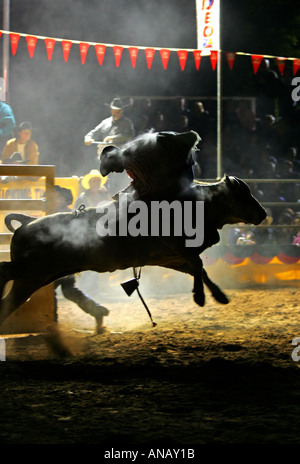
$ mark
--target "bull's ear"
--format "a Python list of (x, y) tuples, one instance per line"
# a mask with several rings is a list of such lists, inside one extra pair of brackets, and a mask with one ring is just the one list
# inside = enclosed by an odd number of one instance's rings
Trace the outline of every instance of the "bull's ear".
[(236, 186), (240, 185), (238, 180), (237, 178), (233, 176), (228, 176), (226, 173), (224, 177), (225, 178), (225, 182), (229, 185)]
[(120, 153), (120, 149), (117, 147), (113, 145), (109, 145), (111, 146), (107, 146), (102, 150), (101, 157), (104, 153), (107, 157), (107, 155), (112, 154), (116, 154)]
[(158, 134), (157, 141), (165, 148), (171, 150), (175, 149), (180, 152), (181, 151), (188, 152), (196, 145), (201, 141), (201, 137), (194, 131), (190, 131), (181, 133), (174, 132), (170, 132), (164, 131), (166, 132), (159, 132)]

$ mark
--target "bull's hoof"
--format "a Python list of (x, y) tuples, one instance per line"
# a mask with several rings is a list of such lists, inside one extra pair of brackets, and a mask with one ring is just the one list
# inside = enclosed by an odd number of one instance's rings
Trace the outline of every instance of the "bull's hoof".
[(218, 289), (218, 291), (214, 291), (213, 296), (216, 301), (222, 304), (228, 304), (230, 300), (228, 298), (222, 291)]
[(104, 316), (108, 316), (109, 312), (109, 311), (106, 307), (102, 306), (99, 306), (99, 315), (98, 315), (95, 317), (96, 321), (96, 334), (98, 335), (104, 333), (106, 330), (104, 326), (103, 328), (103, 318)]
[(202, 307), (205, 305), (205, 297), (204, 293), (194, 293), (194, 299), (195, 303)]

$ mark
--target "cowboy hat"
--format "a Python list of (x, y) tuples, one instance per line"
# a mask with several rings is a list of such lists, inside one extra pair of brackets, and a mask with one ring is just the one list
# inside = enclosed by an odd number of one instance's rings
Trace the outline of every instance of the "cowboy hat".
[(107, 178), (104, 178), (100, 173), (98, 170), (94, 169), (95, 170), (92, 170), (82, 178), (81, 183), (82, 187), (87, 190), (90, 188), (89, 183), (89, 181), (93, 178), (99, 178), (101, 182), (101, 186), (105, 184), (107, 180)]
[(129, 105), (125, 105), (120, 98), (114, 98), (110, 104), (105, 103), (105, 105), (110, 107), (110, 109), (121, 110), (122, 110)]

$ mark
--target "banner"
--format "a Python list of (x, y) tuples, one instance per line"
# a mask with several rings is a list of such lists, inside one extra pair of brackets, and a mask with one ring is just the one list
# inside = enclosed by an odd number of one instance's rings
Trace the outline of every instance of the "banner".
[(213, 50), (210, 53), (210, 58), (213, 71), (214, 70), (216, 69), (216, 65), (218, 60), (218, 53), (220, 52)]
[(132, 67), (135, 68), (136, 64), (136, 62), (138, 54), (138, 48), (136, 47), (129, 47), (129, 51)]
[(11, 33), (10, 36), (11, 46), (13, 57), (16, 53), (20, 37), (20, 35), (19, 34)]
[(254, 73), (256, 74), (258, 70), (263, 59), (263, 55), (251, 55), (251, 57), (253, 68)]
[(232, 71), (234, 63), (236, 56), (236, 54), (235, 53), (227, 52), (226, 51), (226, 55), (229, 67)]
[(26, 39), (28, 50), (30, 58), (33, 58), (34, 53), (37, 41), (37, 37), (33, 36), (27, 36)]
[(148, 69), (150, 69), (152, 65), (153, 60), (155, 52), (155, 49), (151, 48), (146, 48), (145, 51), (146, 58), (147, 64)]
[(294, 59), (293, 62), (293, 74), (296, 75), (300, 67), (300, 59)]
[(86, 59), (87, 53), (90, 45), (87, 43), (80, 43), (79, 46), (80, 49), (81, 63), (84, 64)]
[(201, 50), (194, 50), (193, 54), (194, 56), (195, 65), (197, 70), (199, 70), (201, 59)]
[(170, 54), (170, 50), (166, 49), (161, 49), (160, 51), (161, 59), (163, 66), (164, 69), (167, 69), (167, 67), (169, 60)]
[(279, 58), (276, 58), (277, 65), (281, 75), (283, 76), (284, 74), (285, 64), (285, 60), (287, 59), (280, 57), (282, 58), (277, 57)]
[(45, 43), (47, 54), (47, 55), (49, 62), (52, 58), (54, 48), (55, 44), (55, 39), (47, 38), (45, 39)]
[(123, 51), (123, 47), (121, 46), (114, 46), (113, 48), (115, 59), (116, 68), (117, 67), (119, 67)]
[(183, 71), (185, 67), (188, 54), (188, 51), (186, 50), (180, 50), (177, 52), (180, 65), (182, 71)]
[(48, 60), (52, 59), (55, 43), (59, 41), (62, 45), (64, 61), (68, 62), (70, 50), (73, 44), (78, 46), (82, 65), (85, 63), (89, 47), (94, 46), (99, 65), (102, 65), (105, 53), (107, 48), (113, 48), (116, 67), (119, 67), (124, 48), (128, 50), (132, 67), (135, 68), (139, 51), (144, 50), (148, 69), (152, 67), (153, 59), (156, 52), (160, 54), (161, 59), (164, 69), (167, 69), (171, 53), (176, 53), (178, 58), (179, 64), (182, 71), (185, 69), (187, 60), (190, 53), (194, 58), (196, 70), (199, 70), (202, 56), (206, 58), (210, 57), (212, 68), (215, 71), (218, 60), (221, 58), (221, 53), (225, 53), (230, 70), (232, 70), (237, 56), (247, 56), (251, 57), (254, 73), (256, 74), (263, 58), (274, 58), (281, 75), (284, 76), (287, 60), (290, 60), (294, 76), (298, 73), (300, 66), (300, 59), (293, 57), (279, 57), (267, 55), (256, 55), (244, 52), (222, 52), (220, 48), (219, 39), (219, 0), (197, 0), (197, 6), (199, 14), (196, 19), (201, 19), (202, 23), (199, 20), (198, 28), (202, 33), (200, 44), (197, 49), (159, 48), (158, 47), (152, 48), (148, 47), (110, 44), (100, 44), (93, 42), (83, 42), (76, 40), (66, 40), (59, 38), (40, 36), (34, 36), (23, 33), (18, 33), (0, 30), (0, 38), (5, 34), (9, 35), (11, 44), (11, 51), (13, 56), (15, 56), (18, 48), (19, 40), (21, 37), (26, 39), (29, 55), (32, 59), (34, 55), (36, 46), (38, 40), (43, 40), (45, 44)]
[(106, 47), (105, 45), (97, 44), (95, 46), (95, 50), (99, 65), (101, 66), (103, 63), (105, 53), (106, 49)]
[(70, 41), (62, 41), (62, 44), (63, 54), (65, 62), (67, 62), (69, 57), (70, 50), (72, 45), (72, 42)]
[(198, 48), (203, 50), (207, 49), (220, 50), (220, 34), (219, 30), (220, 12), (220, 0), (196, 0), (197, 18), (197, 42)]

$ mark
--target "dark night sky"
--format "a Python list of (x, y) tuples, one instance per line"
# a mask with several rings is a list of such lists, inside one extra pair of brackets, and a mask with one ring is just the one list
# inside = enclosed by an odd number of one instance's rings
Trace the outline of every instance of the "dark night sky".
[[(9, 98), (18, 122), (30, 120), (35, 127), (34, 136), (40, 146), (42, 164), (55, 164), (58, 159), (65, 159), (73, 170), (69, 175), (85, 170), (81, 162), (88, 149), (83, 144), (83, 135), (108, 114), (105, 106), (114, 96), (147, 95), (177, 96), (216, 95), (216, 77), (207, 58), (201, 61), (200, 71), (196, 72), (192, 56), (188, 58), (185, 71), (180, 71), (177, 55), (171, 53), (168, 69), (163, 70), (159, 55), (155, 55), (151, 70), (147, 69), (145, 56), (140, 50), (135, 70), (131, 66), (128, 51), (124, 50), (120, 66), (116, 69), (112, 49), (107, 49), (103, 65), (99, 67), (93, 47), (89, 49), (85, 64), (81, 65), (78, 45), (73, 44), (68, 63), (64, 62), (61, 45), (57, 43), (54, 50), (52, 61), (48, 61), (44, 43), (38, 40), (33, 59), (29, 57), (25, 40), (21, 37), (17, 53), (14, 57), (10, 54)], [(179, 48), (196, 48), (195, 0), (133, 0), (10, 0), (10, 30), (29, 34), (103, 43)], [(287, 13), (281, 9), (284, 2), (277, 0), (260, 2), (256, 0), (240, 2), (224, 0), (222, 4), (222, 49), (230, 51), (245, 51), (253, 53), (275, 53), (271, 30), (267, 26), (272, 11), (276, 20), (272, 19), (273, 27), (279, 15), (283, 22)], [(249, 60), (237, 64), (234, 75), (224, 68), (224, 90), (230, 94), (243, 93), (245, 84), (244, 75), (252, 71)], [(255, 5), (262, 5), (270, 13), (262, 19)], [(290, 48), (283, 44), (277, 55), (291, 52), (291, 41), (287, 41)]]

